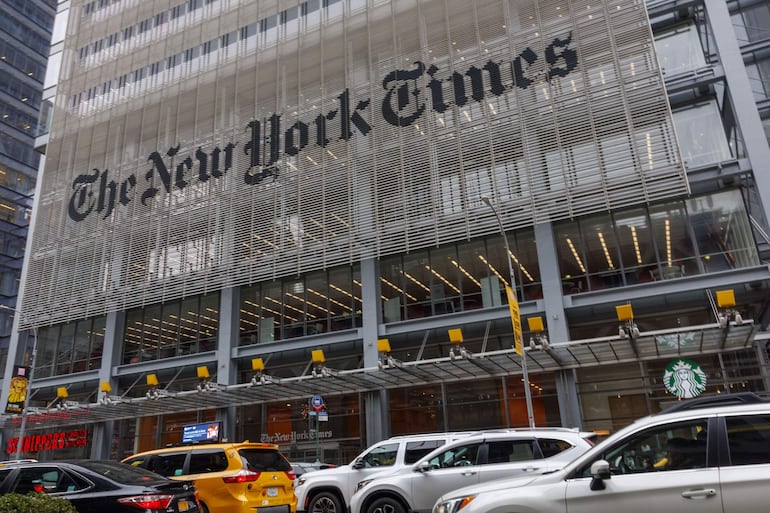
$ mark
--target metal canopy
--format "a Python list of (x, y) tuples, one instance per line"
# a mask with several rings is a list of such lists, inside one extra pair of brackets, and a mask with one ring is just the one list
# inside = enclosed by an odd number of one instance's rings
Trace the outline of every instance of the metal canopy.
[[(67, 409), (52, 408), (39, 410), (28, 410), (27, 429), (76, 426), (84, 424), (214, 408), (221, 408), (271, 402), (304, 400), (314, 395), (328, 396), (393, 389), (403, 387), (516, 375), (521, 372), (521, 359), (512, 348), (454, 358), (446, 357), (417, 361), (384, 363), (376, 367), (339, 371), (329, 369), (309, 375), (287, 378), (264, 377), (263, 381), (225, 386), (217, 385), (210, 389), (175, 392), (161, 392), (161, 397), (120, 398), (109, 404), (97, 403), (83, 404)], [(531, 373), (656, 359), (693, 356), (744, 349), (751, 346), (756, 332), (752, 321), (721, 328), (717, 323), (670, 330), (644, 332), (635, 338), (607, 337), (552, 344), (545, 351), (525, 348)], [(20, 416), (3, 419), (3, 428), (20, 424)]]

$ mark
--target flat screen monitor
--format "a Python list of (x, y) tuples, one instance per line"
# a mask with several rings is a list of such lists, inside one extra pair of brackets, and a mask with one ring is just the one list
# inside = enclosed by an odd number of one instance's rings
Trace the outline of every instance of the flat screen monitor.
[(200, 424), (187, 425), (183, 427), (181, 444), (185, 444), (207, 442), (220, 442), (222, 429), (222, 421), (210, 421), (212, 422), (198, 423)]

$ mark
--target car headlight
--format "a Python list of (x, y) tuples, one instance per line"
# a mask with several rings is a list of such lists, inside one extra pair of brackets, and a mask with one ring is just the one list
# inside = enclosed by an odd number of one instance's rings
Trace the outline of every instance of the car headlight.
[(460, 511), (472, 501), (476, 498), (476, 495), (469, 495), (450, 499), (436, 503), (433, 509), (433, 513), (456, 513)]
[(301, 486), (306, 482), (306, 478), (300, 476), (300, 477), (296, 479), (296, 483), (295, 487)]
[(354, 495), (356, 493), (372, 482), (373, 479), (367, 479), (369, 480), (365, 480), (358, 482), (354, 491)]

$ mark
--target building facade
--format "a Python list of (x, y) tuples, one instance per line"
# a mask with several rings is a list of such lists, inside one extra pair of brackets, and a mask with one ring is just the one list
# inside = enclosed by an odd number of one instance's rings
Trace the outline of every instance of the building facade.
[(0, 223), (0, 235), (3, 241), (0, 253), (0, 313), (0, 357), (4, 363), (9, 350), (14, 316), (21, 277), (27, 231), (29, 225), (40, 155), (35, 149), (35, 137), (47, 129), (47, 105), (42, 98), (50, 40), (56, 12), (56, 2), (52, 0), (34, 0), (28, 1), (8, 0), (0, 3), (0, 113)]
[[(361, 448), (390, 434), (541, 425), (613, 430), (678, 400), (701, 395), (768, 390), (770, 151), (765, 130), (765, 66), (770, 10), (767, 2), (606, 0), (598, 3), (536, 0), (339, 0), (275, 1), (203, 0), (92, 0), (60, 3), (64, 40), (53, 52), (59, 79), (48, 91), (54, 105), (37, 192), (16, 331), (4, 374), (6, 453), (42, 457), (90, 456), (114, 458), (180, 441), (183, 426), (220, 419), (225, 438), (276, 442), (293, 458), (345, 462)], [(18, 373), (28, 376), (26, 402), (9, 400)]]

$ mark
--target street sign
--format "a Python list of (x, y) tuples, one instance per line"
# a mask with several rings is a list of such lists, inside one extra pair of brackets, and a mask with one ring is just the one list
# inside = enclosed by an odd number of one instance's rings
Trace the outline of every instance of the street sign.
[(317, 395), (312, 397), (311, 402), (311, 406), (316, 412), (320, 411), (325, 408), (324, 407), (324, 402), (322, 397)]
[(514, 345), (515, 351), (519, 356), (523, 356), (523, 340), (521, 322), (519, 305), (515, 293), (512, 288), (507, 285), (505, 287), (508, 300), (514, 335)]

